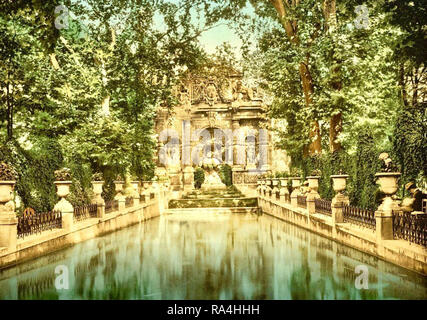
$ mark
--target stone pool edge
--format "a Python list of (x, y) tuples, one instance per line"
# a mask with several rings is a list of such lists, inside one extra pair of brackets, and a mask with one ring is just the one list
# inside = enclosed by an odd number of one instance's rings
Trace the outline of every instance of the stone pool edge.
[(417, 273), (426, 276), (427, 274), (427, 252), (422, 246), (402, 240), (386, 240), (376, 241), (375, 233), (368, 229), (355, 226), (349, 223), (341, 223), (333, 224), (331, 217), (319, 214), (309, 214), (307, 209), (293, 207), (292, 205), (268, 198), (259, 197), (258, 202), (261, 212), (313, 232), (336, 242), (358, 250)]

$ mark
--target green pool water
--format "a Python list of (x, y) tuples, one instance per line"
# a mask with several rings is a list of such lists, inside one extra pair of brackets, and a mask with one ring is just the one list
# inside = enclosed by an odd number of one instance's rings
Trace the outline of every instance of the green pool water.
[[(0, 271), (0, 299), (427, 299), (427, 278), (334, 242), (292, 225), (265, 215), (261, 216), (218, 213), (204, 213), (202, 209), (195, 214), (179, 213), (154, 219), (126, 229), (84, 242), (67, 249)], [(360, 265), (366, 266), (368, 270), (368, 289), (357, 289), (355, 285), (355, 268)], [(55, 283), (64, 285), (68, 281), (68, 289), (56, 288)]]

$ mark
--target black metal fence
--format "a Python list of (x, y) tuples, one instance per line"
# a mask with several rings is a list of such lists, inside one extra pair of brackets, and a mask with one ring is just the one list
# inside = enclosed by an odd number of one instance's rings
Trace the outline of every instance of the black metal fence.
[(393, 235), (395, 239), (401, 239), (418, 244), (423, 246), (427, 246), (427, 216), (423, 214), (417, 214), (415, 215), (408, 212), (399, 212), (393, 211)]
[(134, 202), (133, 198), (131, 197), (126, 197), (125, 202), (125, 206), (126, 208), (131, 207), (133, 206)]
[(81, 221), (90, 218), (96, 218), (97, 216), (98, 205), (96, 204), (88, 204), (90, 205), (86, 205), (74, 208), (74, 220), (79, 221)]
[(118, 201), (119, 200), (110, 200), (105, 202), (105, 214), (110, 213), (114, 211), (118, 211), (118, 206), (119, 208)]
[(376, 227), (375, 211), (374, 210), (364, 209), (348, 205), (344, 205), (343, 210), (344, 221), (354, 223), (368, 228), (375, 229)]
[(318, 198), (320, 199), (315, 199), (315, 210), (318, 214), (319, 213), (327, 215), (332, 215), (331, 202), (331, 201)]
[(18, 218), (17, 232), (18, 238), (23, 238), (30, 235), (57, 228), (62, 228), (62, 213), (59, 211), (53, 211), (41, 213), (37, 213), (33, 212), (24, 212), (24, 214)]
[(297, 198), (297, 203), (298, 207), (305, 208), (307, 208), (306, 196), (304, 196), (298, 195)]

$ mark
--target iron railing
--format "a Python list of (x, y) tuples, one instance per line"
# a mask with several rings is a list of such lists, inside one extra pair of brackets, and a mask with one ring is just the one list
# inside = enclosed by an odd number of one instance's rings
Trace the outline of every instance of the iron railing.
[(408, 212), (399, 212), (393, 211), (393, 237), (396, 239), (401, 239), (418, 244), (423, 246), (427, 246), (427, 216), (423, 214), (419, 214), (415, 215)]
[(331, 202), (331, 201), (323, 199), (315, 199), (315, 210), (318, 214), (319, 213), (327, 215), (332, 215)]
[(344, 222), (349, 222), (369, 228), (374, 229), (376, 228), (376, 226), (375, 211), (373, 210), (368, 209), (364, 209), (348, 205), (344, 205), (343, 210)]
[(17, 234), (19, 238), (23, 238), (27, 236), (45, 231), (54, 229), (58, 228), (62, 228), (62, 213), (59, 211), (52, 211), (41, 213), (37, 213), (33, 211), (31, 212), (24, 212), (22, 216), (18, 217)]
[(118, 200), (110, 200), (105, 202), (105, 214), (110, 213), (114, 211), (118, 211), (119, 206), (118, 204)]
[(306, 196), (304, 196), (298, 195), (297, 198), (297, 205), (302, 208), (307, 208)]
[(79, 221), (81, 221), (90, 218), (96, 218), (97, 216), (98, 205), (96, 204), (88, 204), (90, 205), (86, 205), (74, 208), (74, 220)]
[(131, 207), (134, 205), (134, 201), (132, 197), (126, 197), (125, 202), (125, 206), (126, 208)]

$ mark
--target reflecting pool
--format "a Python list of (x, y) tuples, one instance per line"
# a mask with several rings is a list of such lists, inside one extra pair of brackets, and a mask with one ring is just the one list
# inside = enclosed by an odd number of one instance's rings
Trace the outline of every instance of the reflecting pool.
[[(204, 213), (202, 208), (196, 215), (186, 213), (163, 216), (129, 228), (81, 243), (67, 249), (0, 271), (0, 299), (427, 299), (427, 278), (319, 236), (298, 227), (268, 216), (220, 214)], [(357, 289), (355, 284), (358, 280), (355, 268), (361, 265), (369, 271), (364, 273), (368, 289)]]

